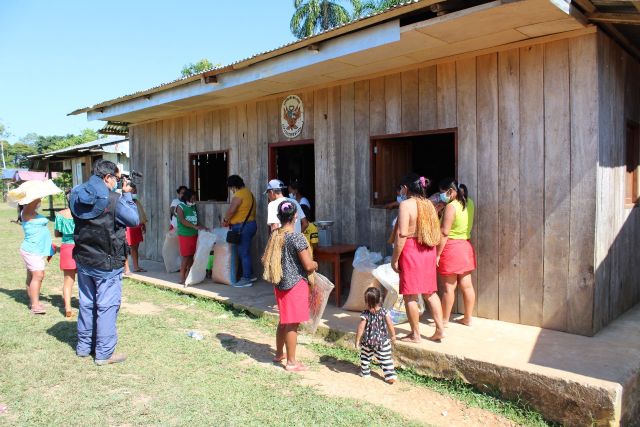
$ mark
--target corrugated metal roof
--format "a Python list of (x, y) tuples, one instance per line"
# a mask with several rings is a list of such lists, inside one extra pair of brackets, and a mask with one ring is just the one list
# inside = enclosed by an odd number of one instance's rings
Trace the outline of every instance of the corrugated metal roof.
[(124, 136), (128, 135), (129, 128), (128, 127), (129, 123), (123, 122), (112, 121), (108, 121), (106, 125), (98, 131), (98, 133), (108, 135), (117, 135)]
[(37, 158), (70, 152), (81, 150), (85, 150), (102, 146), (106, 145), (110, 145), (127, 141), (129, 139), (120, 135), (111, 135), (106, 137), (76, 145), (53, 151), (45, 153), (28, 156), (28, 158)]
[[(169, 82), (158, 85), (148, 89), (139, 91), (126, 95), (96, 104), (91, 107), (86, 107), (75, 110), (67, 115), (74, 115), (97, 109), (124, 101), (130, 99), (158, 92), (162, 90), (200, 80), (203, 75), (210, 74), (221, 74), (230, 71), (248, 66), (254, 63), (298, 49), (305, 47), (315, 42), (328, 39), (348, 31), (362, 28), (356, 24), (375, 18), (380, 18), (383, 15), (413, 5), (420, 3), (425, 3), (425, 7), (444, 0), (406, 0), (406, 1), (375, 13), (368, 14), (338, 26), (331, 28), (308, 37), (296, 40), (273, 49), (258, 53), (244, 59), (239, 60), (223, 66), (215, 67), (197, 74), (179, 78)], [(372, 24), (381, 21), (377, 19)]]

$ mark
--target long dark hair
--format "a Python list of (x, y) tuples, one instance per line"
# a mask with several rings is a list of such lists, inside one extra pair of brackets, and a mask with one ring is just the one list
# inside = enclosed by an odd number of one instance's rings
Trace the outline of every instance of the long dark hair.
[(400, 185), (406, 186), (408, 191), (408, 196), (417, 196), (421, 197), (426, 198), (426, 190), (429, 185), (430, 181), (426, 178), (415, 173), (410, 173), (403, 178)]
[(187, 203), (191, 201), (191, 199), (195, 194), (195, 192), (191, 189), (186, 189), (183, 194), (183, 195), (179, 200), (184, 203)]
[(297, 208), (295, 204), (289, 200), (285, 200), (279, 204), (277, 210), (277, 216), (280, 221), (282, 226), (283, 226), (292, 222), (297, 211)]
[(230, 187), (234, 187), (238, 189), (244, 188), (245, 184), (242, 178), (238, 175), (232, 175), (227, 178), (227, 186)]
[(466, 184), (459, 184), (458, 181), (452, 178), (446, 178), (441, 180), (439, 184), (439, 188), (441, 192), (448, 191), (446, 190), (452, 189), (456, 191), (456, 199), (463, 205), (463, 211), (466, 207), (468, 195), (468, 190)]

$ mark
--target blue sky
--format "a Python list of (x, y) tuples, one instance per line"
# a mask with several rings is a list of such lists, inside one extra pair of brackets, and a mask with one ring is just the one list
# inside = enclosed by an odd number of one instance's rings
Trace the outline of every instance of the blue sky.
[(104, 122), (87, 122), (85, 115), (69, 117), (65, 114), (77, 109), (176, 79), (183, 65), (204, 58), (225, 64), (295, 40), (289, 30), (289, 22), (293, 11), (292, 0), (197, 1), (139, 0), (111, 0), (107, 1), (85, 0), (1, 0), (0, 8), (0, 120), (12, 135), (8, 139), (13, 142), (30, 132), (46, 135), (76, 133), (87, 127), (98, 129)]

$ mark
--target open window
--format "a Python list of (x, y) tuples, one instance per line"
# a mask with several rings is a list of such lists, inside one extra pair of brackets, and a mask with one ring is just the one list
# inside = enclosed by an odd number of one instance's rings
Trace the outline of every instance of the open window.
[(396, 188), (404, 176), (412, 171), (430, 179), (432, 183), (428, 190), (429, 195), (437, 191), (438, 181), (448, 177), (456, 177), (456, 131), (451, 129), (441, 131), (371, 137), (372, 205), (380, 207), (396, 200)]
[(195, 191), (198, 201), (223, 202), (228, 202), (228, 190), (226, 182), (228, 175), (228, 151), (212, 151), (214, 152), (196, 153), (190, 154), (189, 158), (190, 166), (190, 187)]
[(625, 189), (625, 207), (632, 207), (637, 203), (640, 196), (639, 173), (638, 169), (640, 162), (640, 127), (637, 122), (628, 121), (626, 127), (626, 166)]

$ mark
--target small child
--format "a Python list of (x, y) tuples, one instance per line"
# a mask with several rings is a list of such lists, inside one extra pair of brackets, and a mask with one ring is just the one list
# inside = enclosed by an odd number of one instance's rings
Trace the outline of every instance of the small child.
[(372, 287), (366, 291), (364, 296), (368, 309), (361, 313), (361, 320), (358, 326), (355, 343), (357, 348), (360, 348), (361, 372), (361, 376), (366, 378), (370, 377), (370, 365), (372, 357), (375, 355), (383, 371), (386, 383), (391, 384), (395, 382), (397, 377), (394, 369), (391, 344), (395, 342), (395, 330), (388, 310), (381, 307), (381, 293), (378, 288)]
[(318, 229), (314, 222), (312, 217), (310, 208), (305, 204), (300, 205), (303, 212), (309, 223), (307, 228), (303, 233), (306, 239), (312, 250), (312, 256), (317, 247), (319, 240)]

